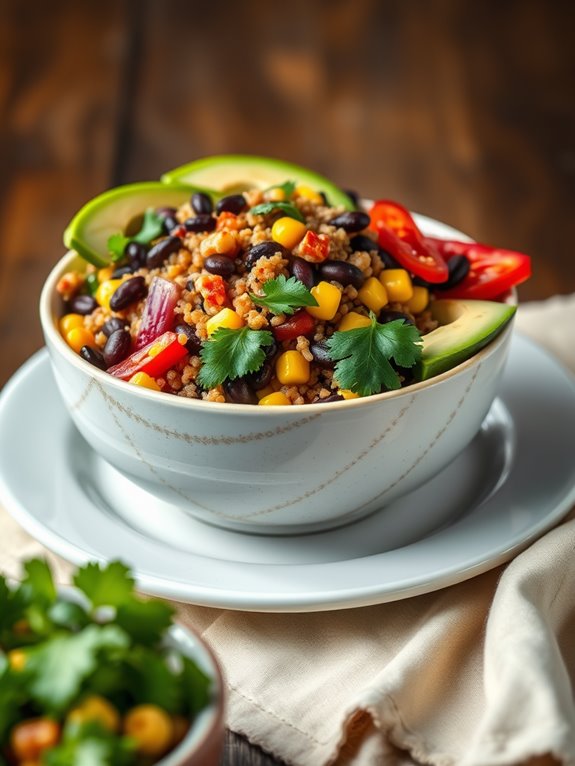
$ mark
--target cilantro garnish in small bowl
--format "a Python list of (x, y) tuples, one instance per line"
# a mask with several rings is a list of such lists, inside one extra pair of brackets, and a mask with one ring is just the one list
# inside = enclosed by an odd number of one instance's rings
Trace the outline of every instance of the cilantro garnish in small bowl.
[(0, 764), (42, 763), (48, 766), (137, 766), (156, 763), (179, 744), (186, 756), (185, 744), (195, 725), (213, 709), (218, 695), (218, 670), (206, 663), (207, 654), (194, 654), (195, 637), (173, 624), (174, 608), (160, 600), (145, 600), (134, 594), (134, 578), (120, 561), (103, 566), (91, 562), (77, 571), (73, 581), (76, 589), (57, 589), (46, 561), (34, 559), (25, 563), (23, 580), (13, 587), (0, 575)]

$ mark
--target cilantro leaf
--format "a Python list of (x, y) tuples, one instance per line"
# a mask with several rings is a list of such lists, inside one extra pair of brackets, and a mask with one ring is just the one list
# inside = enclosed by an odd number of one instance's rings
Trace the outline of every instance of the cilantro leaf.
[(334, 373), (334, 377), (341, 388), (348, 389), (363, 396), (379, 393), (382, 388), (391, 390), (400, 388), (401, 384), (399, 376), (390, 363), (391, 358), (401, 367), (410, 367), (416, 364), (421, 356), (421, 336), (416, 327), (406, 323), (401, 319), (383, 324), (377, 322), (374, 313), (370, 312), (371, 324), (367, 326), (347, 331), (337, 331), (327, 342), (327, 348), (332, 359), (337, 362)]
[(281, 184), (276, 184), (269, 187), (264, 190), (264, 193), (270, 191), (274, 189), (281, 189), (288, 198), (292, 196), (295, 190), (296, 186), (296, 181), (288, 180)]
[(222, 383), (227, 379), (232, 380), (260, 369), (265, 359), (265, 354), (262, 347), (273, 343), (273, 337), (271, 331), (261, 330), (253, 330), (245, 326), (240, 329), (218, 328), (213, 334), (210, 340), (203, 344), (200, 354), (203, 363), (198, 376), (198, 382), (206, 389), (212, 388)]
[(6, 642), (5, 639), (9, 635), (8, 631), (13, 627), (16, 622), (23, 618), (26, 606), (26, 601), (20, 589), (13, 589), (9, 587), (4, 577), (0, 575), (0, 643), (4, 646)]
[(130, 653), (129, 663), (134, 675), (130, 680), (130, 690), (137, 704), (154, 704), (173, 714), (182, 711), (183, 684), (180, 675), (174, 672), (168, 666), (166, 657), (154, 651), (142, 647), (138, 647)]
[(21, 588), (23, 593), (29, 602), (35, 601), (44, 605), (52, 604), (56, 599), (57, 594), (50, 568), (45, 560), (37, 558), (28, 560), (24, 565), (25, 576), (22, 581)]
[(183, 657), (183, 674), (184, 682), (183, 686), (187, 693), (187, 698), (185, 702), (190, 715), (194, 716), (204, 708), (208, 704), (210, 697), (211, 681), (209, 677), (201, 670), (197, 664), (187, 657)]
[(29, 679), (29, 692), (32, 699), (50, 711), (57, 712), (62, 711), (78, 693), (85, 678), (98, 667), (103, 650), (127, 649), (130, 641), (125, 632), (115, 625), (98, 626), (90, 625), (78, 634), (56, 634), (39, 645), (26, 650), (27, 658), (25, 672)]
[(125, 249), (128, 244), (133, 241), (143, 245), (147, 245), (155, 239), (161, 236), (164, 232), (164, 221), (153, 208), (148, 208), (145, 212), (140, 230), (135, 234), (131, 236), (127, 236), (122, 233), (115, 233), (108, 238), (107, 247), (113, 261), (119, 261), (124, 255)]
[(259, 204), (251, 208), (249, 212), (255, 215), (268, 215), (276, 210), (280, 210), (287, 216), (291, 217), (303, 223), (306, 221), (303, 216), (296, 206), (291, 203), (278, 201), (279, 202), (268, 202)]
[(283, 274), (264, 283), (262, 287), (265, 296), (258, 296), (250, 293), (250, 297), (254, 303), (265, 306), (274, 314), (293, 314), (295, 309), (304, 306), (318, 306), (318, 302), (307, 288), (301, 281), (294, 277), (286, 278)]
[(133, 598), (119, 605), (117, 609), (115, 622), (129, 634), (132, 640), (146, 644), (154, 644), (160, 641), (165, 631), (170, 627), (175, 610), (170, 604), (157, 600), (144, 600)]
[(128, 567), (118, 560), (103, 566), (94, 562), (89, 563), (78, 570), (74, 577), (73, 582), (87, 597), (91, 603), (93, 608), (104, 606), (118, 607), (132, 596), (134, 588), (134, 580)]
[(42, 762), (46, 766), (108, 766), (112, 763), (116, 766), (127, 766), (133, 763), (135, 742), (126, 737), (120, 737), (97, 722), (92, 720), (77, 724), (67, 724), (64, 729), (63, 737), (56, 747), (45, 751)]

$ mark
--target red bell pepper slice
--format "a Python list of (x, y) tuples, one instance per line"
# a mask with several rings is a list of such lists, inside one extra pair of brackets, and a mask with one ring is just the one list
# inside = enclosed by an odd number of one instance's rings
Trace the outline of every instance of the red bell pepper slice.
[(329, 255), (330, 245), (330, 241), (328, 236), (324, 234), (317, 234), (309, 229), (299, 245), (298, 251), (298, 255), (302, 258), (310, 262), (319, 263), (327, 259)]
[[(109, 368), (106, 372), (121, 379), (128, 380), (137, 372), (145, 372), (153, 378), (161, 377), (188, 354), (186, 347), (182, 344), (178, 335), (172, 331), (168, 331), (144, 347), (136, 351), (120, 363)], [(185, 336), (180, 336), (186, 340)]]
[(441, 297), (452, 298), (462, 298), (488, 300), (496, 298), (513, 287), (527, 280), (531, 275), (531, 260), (529, 256), (515, 251), (491, 247), (486, 245), (431, 238), (427, 238), (428, 242), (434, 245), (447, 260), (456, 255), (464, 255), (470, 262), (470, 271), (462, 281), (448, 290), (442, 290)]
[(218, 275), (201, 275), (196, 281), (195, 286), (202, 296), (205, 308), (221, 308), (229, 305), (229, 301), (226, 289), (226, 285), (224, 279)]
[(403, 268), (431, 283), (438, 283), (445, 282), (449, 275), (447, 264), (435, 245), (424, 237), (407, 209), (397, 203), (386, 200), (380, 200), (375, 202), (370, 212), (370, 228), (378, 234), (379, 245), (393, 256)]

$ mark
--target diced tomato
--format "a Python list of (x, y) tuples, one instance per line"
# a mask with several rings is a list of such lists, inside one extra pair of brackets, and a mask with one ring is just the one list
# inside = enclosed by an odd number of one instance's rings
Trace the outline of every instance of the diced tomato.
[(174, 311), (182, 291), (181, 287), (175, 283), (155, 276), (150, 287), (144, 308), (140, 327), (135, 344), (136, 349), (142, 348), (163, 333), (172, 329), (175, 323), (175, 315)]
[(109, 368), (107, 372), (116, 377), (127, 380), (138, 372), (144, 372), (154, 378), (162, 376), (178, 362), (188, 354), (186, 347), (182, 344), (178, 335), (172, 331), (168, 331), (144, 347), (136, 351), (120, 363)]
[(378, 233), (379, 245), (393, 256), (403, 268), (431, 283), (440, 283), (446, 281), (448, 277), (448, 271), (447, 264), (435, 245), (424, 237), (407, 209), (395, 202), (384, 200), (378, 200), (370, 211), (371, 224), (369, 228)]
[(241, 225), (238, 221), (238, 216), (232, 212), (226, 211), (222, 211), (217, 217), (216, 229), (219, 230), (227, 229), (229, 231), (238, 230)]
[(329, 254), (330, 244), (329, 237), (324, 234), (318, 234), (308, 229), (299, 245), (298, 251), (298, 255), (302, 258), (310, 262), (317, 263), (321, 262), (327, 259)]
[(281, 324), (272, 328), (273, 335), (277, 341), (281, 342), (293, 339), (301, 335), (305, 336), (311, 334), (315, 328), (315, 320), (304, 308), (294, 314)]
[(471, 267), (468, 274), (462, 281), (452, 288), (441, 291), (441, 297), (489, 300), (497, 298), (511, 288), (527, 280), (531, 275), (531, 261), (530, 257), (519, 252), (487, 246), (482, 244), (427, 238), (427, 242), (432, 243), (447, 260), (456, 255), (463, 255), (469, 259)]
[(220, 275), (201, 275), (196, 281), (195, 286), (202, 296), (205, 308), (220, 308), (229, 304), (229, 300), (227, 295), (225, 281)]

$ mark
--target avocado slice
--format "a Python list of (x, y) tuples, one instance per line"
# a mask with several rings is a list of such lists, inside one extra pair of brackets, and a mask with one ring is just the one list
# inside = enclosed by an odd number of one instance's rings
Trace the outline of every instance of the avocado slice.
[(98, 267), (106, 267), (110, 262), (107, 245), (108, 239), (111, 235), (124, 232), (127, 225), (136, 217), (144, 213), (146, 209), (167, 206), (177, 207), (188, 200), (193, 191), (205, 191), (204, 189), (181, 184), (166, 185), (159, 182), (143, 182), (116, 187), (96, 197), (82, 207), (66, 228), (63, 237), (65, 246), (69, 249), (74, 250), (86, 260)]
[(517, 311), (515, 306), (493, 301), (454, 299), (440, 299), (431, 303), (432, 316), (441, 324), (436, 329), (423, 336), (422, 357), (416, 369), (416, 379), (426, 380), (446, 371), (466, 360), (485, 346), (497, 335), (501, 332)]
[(280, 160), (264, 157), (245, 155), (222, 155), (204, 158), (179, 167), (164, 174), (161, 180), (165, 183), (191, 183), (215, 189), (228, 194), (236, 193), (254, 188), (264, 189), (289, 181), (307, 185), (319, 192), (324, 192), (330, 205), (343, 207), (348, 210), (354, 210), (355, 206), (349, 196), (326, 178), (306, 168)]

